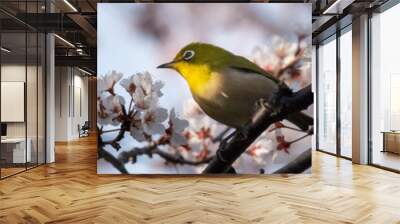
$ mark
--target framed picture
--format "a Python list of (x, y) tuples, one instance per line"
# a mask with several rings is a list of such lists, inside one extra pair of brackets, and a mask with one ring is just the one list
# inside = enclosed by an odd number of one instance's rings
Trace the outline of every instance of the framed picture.
[(212, 3), (99, 3), (98, 8), (98, 146), (98, 174), (263, 174), (286, 173), (311, 173), (311, 136), (313, 132), (313, 117), (311, 83), (311, 4), (232, 3), (228, 4)]

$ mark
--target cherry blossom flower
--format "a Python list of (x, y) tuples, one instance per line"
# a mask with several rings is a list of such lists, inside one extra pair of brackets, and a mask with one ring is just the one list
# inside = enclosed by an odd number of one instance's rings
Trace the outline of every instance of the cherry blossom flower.
[(277, 148), (277, 150), (282, 150), (287, 153), (289, 154), (288, 148), (289, 149), (291, 145), (291, 143), (285, 140), (285, 136), (281, 135), (277, 135), (279, 136), (276, 136), (276, 139), (278, 143)]
[(123, 74), (121, 73), (119, 73), (113, 70), (112, 72), (107, 74), (103, 76), (98, 77), (97, 82), (98, 83), (97, 88), (97, 92), (98, 96), (105, 91), (107, 91), (111, 94), (114, 95), (114, 87), (117, 82), (122, 78)]
[(120, 84), (131, 96), (134, 92), (135, 94), (136, 88), (137, 88), (139, 83), (136, 83), (135, 80), (134, 75), (133, 75), (129, 77), (121, 80), (120, 83)]
[(146, 95), (142, 89), (143, 88), (137, 88), (134, 94), (132, 94), (132, 98), (135, 103), (135, 105), (134, 107), (139, 110), (144, 110), (155, 107), (158, 103), (158, 98), (157, 96), (153, 94), (149, 95)]
[(268, 161), (267, 159), (271, 152), (273, 152), (272, 147), (272, 141), (269, 139), (264, 135), (263, 135), (251, 145), (246, 152), (246, 154), (250, 155), (253, 159), (258, 165), (263, 167), (263, 166), (267, 165)]
[(161, 89), (164, 85), (165, 84), (161, 81), (157, 81), (153, 82), (151, 75), (149, 72), (144, 72), (142, 73), (137, 73), (127, 78), (123, 79), (120, 83), (123, 88), (131, 95), (135, 94), (137, 89), (141, 89), (143, 93), (144, 96), (154, 95), (161, 98), (162, 94)]
[(145, 134), (144, 133), (142, 121), (139, 113), (135, 113), (132, 119), (130, 129), (130, 133), (133, 138), (140, 142), (142, 142), (146, 140)]
[(123, 112), (124, 99), (121, 96), (117, 95), (108, 95), (110, 96), (105, 96), (101, 97), (98, 101), (98, 115), (100, 123), (104, 125), (110, 124), (115, 126), (119, 124), (120, 123)]
[(158, 98), (162, 96), (161, 88), (165, 85), (160, 81), (153, 82), (151, 75), (147, 71), (142, 73), (137, 73), (127, 78), (123, 79), (120, 83), (123, 88), (130, 94), (134, 103), (134, 108), (138, 110), (145, 110), (154, 107), (158, 104)]
[(297, 44), (289, 42), (279, 37), (276, 36), (272, 38), (272, 45), (270, 46), (274, 46), (274, 52), (273, 52), (279, 59), (284, 60), (288, 57), (293, 56), (297, 47)]
[(279, 65), (279, 58), (271, 51), (273, 51), (270, 47), (266, 46), (258, 46), (253, 49), (252, 60), (253, 62), (257, 64), (266, 71), (270, 73), (273, 73), (278, 69)]
[(170, 142), (173, 146), (177, 146), (187, 144), (187, 140), (182, 134), (185, 128), (187, 128), (189, 124), (189, 122), (185, 120), (180, 119), (177, 117), (174, 109), (173, 108), (170, 112), (169, 121), (169, 126), (168, 131), (171, 136)]
[(146, 134), (151, 135), (160, 134), (164, 134), (165, 132), (165, 128), (162, 123), (162, 122), (166, 120), (168, 116), (168, 112), (166, 109), (162, 108), (150, 108), (150, 109), (143, 111), (141, 119), (143, 125), (143, 129)]
[(203, 160), (208, 158), (211, 153), (211, 152), (206, 146), (196, 155), (196, 159), (199, 161)]

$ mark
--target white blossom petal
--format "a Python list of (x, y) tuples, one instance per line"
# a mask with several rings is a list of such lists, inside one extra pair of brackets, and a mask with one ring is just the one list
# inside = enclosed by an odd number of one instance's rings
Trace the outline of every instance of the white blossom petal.
[(120, 85), (131, 95), (134, 93), (137, 87), (137, 83), (134, 82), (134, 80), (133, 76), (130, 76), (130, 77), (123, 79), (120, 81)]
[(131, 127), (130, 125), (130, 130), (131, 136), (135, 139), (140, 142), (142, 142), (146, 140), (144, 133), (143, 127), (139, 113), (136, 113), (132, 120)]
[(188, 127), (189, 123), (188, 121), (181, 119), (180, 119), (177, 117), (174, 109), (172, 109), (170, 113), (170, 121), (171, 121), (174, 132), (180, 133), (181, 132), (186, 128)]
[(108, 91), (113, 92), (113, 89), (116, 83), (122, 78), (123, 74), (121, 73), (119, 73), (113, 70), (113, 71), (103, 76), (99, 76), (97, 81), (98, 85), (97, 86), (97, 90), (98, 96), (105, 91)]
[(182, 135), (175, 132), (173, 132), (171, 137), (171, 141), (170, 139), (172, 145), (175, 146), (183, 145), (187, 144), (187, 139), (183, 136)]
[(123, 98), (121, 96), (117, 95), (110, 95), (106, 97), (103, 96), (98, 99), (98, 109), (99, 123), (105, 125), (110, 124), (115, 126), (116, 125), (120, 124), (120, 122), (119, 118), (122, 114), (123, 107), (125, 102)]
[(158, 101), (158, 97), (157, 97), (153, 95), (147, 95), (147, 97), (141, 88), (137, 88), (134, 94), (132, 94), (132, 98), (135, 104), (135, 108), (139, 110), (144, 110), (155, 107), (157, 105)]
[(150, 135), (159, 134), (163, 134), (165, 133), (165, 129), (164, 125), (160, 124), (167, 118), (167, 110), (163, 108), (150, 108), (152, 109), (145, 110), (142, 115), (142, 120), (143, 128), (146, 133)]

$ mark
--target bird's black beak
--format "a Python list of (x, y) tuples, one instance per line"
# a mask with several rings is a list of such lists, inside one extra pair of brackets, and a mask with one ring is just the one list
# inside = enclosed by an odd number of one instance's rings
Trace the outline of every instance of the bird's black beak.
[(165, 63), (158, 66), (156, 67), (159, 68), (173, 68), (173, 66), (175, 62), (176, 61), (172, 61), (172, 62)]

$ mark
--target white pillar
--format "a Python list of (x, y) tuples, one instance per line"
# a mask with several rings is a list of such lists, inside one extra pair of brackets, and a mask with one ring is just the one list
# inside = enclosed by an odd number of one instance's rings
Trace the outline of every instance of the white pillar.
[[(46, 113), (46, 163), (50, 163), (55, 162), (55, 146), (54, 142), (55, 124), (55, 45), (54, 34), (50, 33), (46, 35), (46, 109), (45, 107)], [(50, 1), (46, 1), (46, 12), (49, 13), (54, 12), (54, 4)]]
[(353, 96), (352, 105), (352, 159), (354, 163), (363, 164), (368, 164), (368, 15), (362, 15), (359, 17), (354, 19), (352, 25), (352, 70), (353, 68), (352, 91)]
[(46, 57), (47, 62), (46, 81), (46, 139), (46, 163), (51, 163), (55, 161), (55, 146), (54, 142), (55, 124), (55, 49), (54, 34), (47, 34), (46, 39), (46, 50), (47, 48)]

